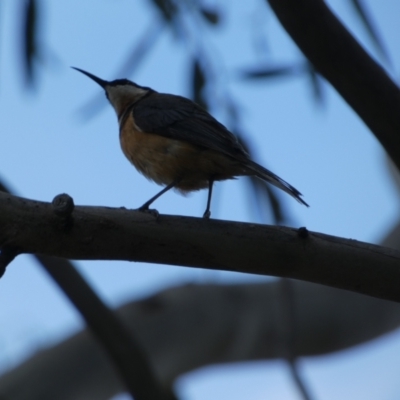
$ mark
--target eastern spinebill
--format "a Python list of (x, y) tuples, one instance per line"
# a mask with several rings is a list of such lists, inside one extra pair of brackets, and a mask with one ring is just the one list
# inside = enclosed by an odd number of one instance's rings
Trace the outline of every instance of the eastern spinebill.
[(105, 81), (81, 69), (72, 67), (97, 82), (105, 91), (106, 96), (115, 110), (118, 117), (120, 131), (119, 135), (122, 151), (139, 172), (149, 179), (165, 187), (158, 193), (141, 206), (139, 210), (146, 211), (153, 202), (164, 193), (173, 188), (183, 193), (208, 188), (207, 205), (203, 217), (210, 218), (210, 207), (214, 181), (220, 181), (241, 176), (253, 176), (272, 184), (289, 194), (302, 204), (309, 206), (301, 197), (301, 193), (288, 183), (267, 169), (251, 160), (249, 155), (231, 132), (204, 109), (192, 101), (182, 96), (160, 93), (148, 87), (143, 87), (126, 79), (119, 79), (111, 81)]

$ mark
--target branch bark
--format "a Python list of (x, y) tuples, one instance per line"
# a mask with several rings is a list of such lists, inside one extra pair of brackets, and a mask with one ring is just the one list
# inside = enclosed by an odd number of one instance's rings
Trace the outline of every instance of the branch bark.
[(379, 246), (307, 231), (281, 227), (182, 217), (161, 216), (157, 219), (150, 215), (132, 210), (82, 206), (75, 207), (68, 230), (61, 226), (49, 203), (39, 202), (0, 193), (0, 247), (7, 246), (18, 248), (21, 252), (42, 254), (74, 259), (107, 259), (137, 261), (205, 268), (295, 278), (400, 302), (400, 252)]
[(381, 66), (377, 64), (359, 44), (341, 23), (322, 0), (268, 0), (271, 7), (286, 30), (304, 54), (321, 74), (325, 77), (372, 131), (400, 170), (400, 111), (400, 92), (398, 87), (388, 76)]

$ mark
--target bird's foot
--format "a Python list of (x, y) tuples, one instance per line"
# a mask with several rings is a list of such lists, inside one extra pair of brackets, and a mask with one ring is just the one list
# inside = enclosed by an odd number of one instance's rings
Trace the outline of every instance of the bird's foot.
[(145, 206), (142, 206), (135, 210), (137, 211), (145, 213), (147, 213), (153, 216), (157, 219), (159, 216), (159, 212), (155, 209), (149, 209), (149, 208)]
[(206, 210), (203, 215), (203, 218), (206, 219), (210, 219), (211, 213), (211, 211), (210, 210)]

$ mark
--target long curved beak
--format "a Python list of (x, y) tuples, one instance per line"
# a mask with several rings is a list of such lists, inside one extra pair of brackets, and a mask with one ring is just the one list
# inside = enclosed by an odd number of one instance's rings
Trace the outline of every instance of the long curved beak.
[(82, 73), (90, 78), (100, 85), (103, 89), (105, 89), (109, 82), (106, 81), (99, 78), (92, 74), (81, 69), (74, 67), (70, 67)]

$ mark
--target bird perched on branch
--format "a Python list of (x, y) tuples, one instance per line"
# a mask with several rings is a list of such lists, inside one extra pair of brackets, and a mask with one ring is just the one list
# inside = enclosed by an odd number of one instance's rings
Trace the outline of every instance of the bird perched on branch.
[(200, 106), (188, 99), (180, 96), (160, 93), (150, 88), (140, 86), (126, 79), (120, 79), (112, 81), (105, 81), (81, 69), (73, 67), (99, 84), (105, 91), (107, 97), (117, 114), (120, 130), (120, 142), (123, 152), (128, 159), (144, 176), (165, 187), (138, 209), (145, 211), (159, 197), (172, 188), (184, 193), (201, 189), (208, 188), (207, 205), (203, 217), (210, 218), (210, 207), (214, 181), (220, 181), (240, 176), (254, 176), (274, 185), (287, 193), (304, 205), (309, 206), (301, 197), (300, 192), (275, 174), (251, 160), (249, 155), (240, 144), (234, 135)]

